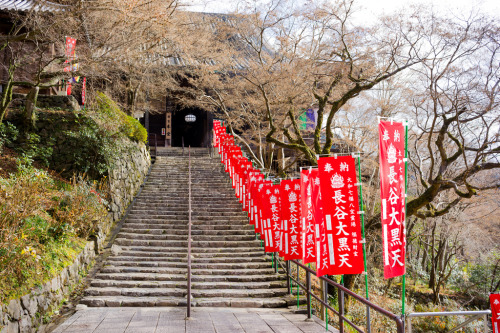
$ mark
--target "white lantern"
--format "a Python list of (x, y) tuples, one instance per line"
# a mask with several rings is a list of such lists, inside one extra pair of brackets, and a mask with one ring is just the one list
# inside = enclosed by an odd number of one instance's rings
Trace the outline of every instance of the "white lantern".
[(195, 122), (196, 120), (196, 116), (192, 114), (189, 114), (185, 116), (185, 121), (188, 122)]

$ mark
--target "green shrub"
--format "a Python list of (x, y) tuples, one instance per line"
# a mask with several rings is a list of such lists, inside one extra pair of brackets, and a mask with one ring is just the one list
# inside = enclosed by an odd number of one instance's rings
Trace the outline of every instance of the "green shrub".
[(74, 148), (73, 150), (68, 150), (66, 158), (72, 162), (72, 168), (80, 173), (84, 173), (93, 179), (99, 179), (106, 175), (110, 166), (109, 162), (116, 153), (117, 149), (113, 139), (103, 131), (100, 128), (95, 122), (88, 118), (81, 120), (80, 126), (76, 130), (64, 131), (64, 140), (71, 143)]
[(0, 301), (4, 302), (27, 293), (31, 288), (52, 278), (64, 267), (72, 262), (84, 245), (87, 238), (93, 232), (98, 221), (105, 219), (107, 215), (106, 202), (96, 188), (95, 184), (81, 180), (70, 186), (61, 186), (60, 181), (56, 183), (47, 172), (34, 168), (28, 158), (22, 158), (18, 163), (21, 167), (17, 173), (9, 178), (0, 178), (0, 238), (0, 265), (2, 273), (0, 277)]
[(123, 112), (119, 107), (112, 99), (102, 92), (98, 92), (96, 97), (97, 109), (97, 116), (99, 123), (107, 129), (111, 135), (116, 135), (117, 133), (121, 133), (127, 137), (136, 141), (145, 143), (147, 140), (147, 130), (141, 125), (139, 121)]
[(132, 138), (137, 141), (146, 143), (148, 138), (147, 130), (142, 126), (138, 120), (132, 117), (128, 116), (127, 116), (133, 127), (133, 133)]
[(4, 146), (12, 143), (17, 140), (19, 133), (18, 129), (12, 124), (9, 122), (5, 122), (7, 123), (0, 123), (0, 154), (2, 151)]

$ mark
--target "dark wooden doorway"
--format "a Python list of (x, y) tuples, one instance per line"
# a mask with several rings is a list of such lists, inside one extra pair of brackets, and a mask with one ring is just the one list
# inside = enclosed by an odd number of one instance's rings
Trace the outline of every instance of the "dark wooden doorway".
[[(211, 143), (212, 120), (212, 115), (204, 110), (196, 108), (188, 108), (174, 111), (172, 118), (172, 146), (177, 147), (182, 147), (183, 141), (185, 147), (191, 146), (192, 147), (206, 147)], [(193, 121), (186, 121), (190, 118), (195, 120)]]

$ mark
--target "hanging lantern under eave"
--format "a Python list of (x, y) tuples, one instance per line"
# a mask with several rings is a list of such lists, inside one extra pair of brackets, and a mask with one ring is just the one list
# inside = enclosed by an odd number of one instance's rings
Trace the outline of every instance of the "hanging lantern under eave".
[(196, 116), (192, 114), (189, 114), (185, 116), (185, 121), (188, 122), (195, 122), (196, 120)]

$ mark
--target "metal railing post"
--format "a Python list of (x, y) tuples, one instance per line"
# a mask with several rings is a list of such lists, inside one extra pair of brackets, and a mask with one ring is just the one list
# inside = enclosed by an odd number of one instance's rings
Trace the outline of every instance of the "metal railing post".
[(344, 315), (344, 292), (340, 288), (338, 289), (339, 301), (338, 299), (339, 305), (339, 332), (342, 333), (344, 332), (344, 319), (343, 321)]
[(489, 331), (488, 328), (488, 321), (487, 316), (485, 313), (483, 316), (483, 327), (484, 333), (487, 333)]
[(290, 268), (290, 262), (288, 259), (286, 262), (286, 272), (287, 286), (287, 290), (288, 294), (289, 294), (293, 293), (291, 292), (290, 273), (291, 275)]
[(274, 265), (275, 274), (279, 273), (278, 272), (278, 262), (277, 258), (279, 255), (276, 251), (273, 257)]
[(308, 319), (311, 319), (311, 276), (309, 271), (306, 271), (306, 279), (307, 297), (307, 315)]
[(191, 218), (192, 212), (191, 201), (191, 164), (190, 145), (189, 148), (189, 155), (188, 178), (188, 187), (189, 191), (188, 206), (188, 217), (189, 215), (188, 222), (188, 258), (187, 262), (188, 266), (187, 269), (188, 273), (187, 282), (187, 318), (191, 318), (191, 240)]

